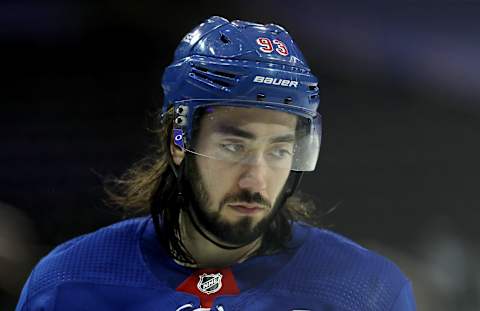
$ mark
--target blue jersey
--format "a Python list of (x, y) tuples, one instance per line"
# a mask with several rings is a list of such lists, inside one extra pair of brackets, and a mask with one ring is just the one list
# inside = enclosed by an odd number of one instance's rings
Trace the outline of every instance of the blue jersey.
[[(74, 239), (59, 246), (39, 262), (32, 272), (23, 290), (16, 311), (69, 311), (92, 310), (96, 311), (117, 310), (147, 311), (160, 310), (210, 310), (201, 307), (199, 296), (178, 289), (180, 284), (195, 274), (196, 270), (176, 264), (157, 241), (151, 218), (139, 218), (122, 222)], [(227, 311), (238, 310), (280, 310), (393, 311), (405, 311), (416, 310), (410, 282), (392, 262), (383, 257), (368, 250), (333, 232), (296, 223), (293, 228), (293, 238), (287, 250), (274, 255), (254, 257), (230, 267), (239, 293), (216, 296), (211, 306), (211, 310)], [(214, 290), (221, 285), (216, 277), (210, 277), (206, 282), (198, 283), (198, 288)]]

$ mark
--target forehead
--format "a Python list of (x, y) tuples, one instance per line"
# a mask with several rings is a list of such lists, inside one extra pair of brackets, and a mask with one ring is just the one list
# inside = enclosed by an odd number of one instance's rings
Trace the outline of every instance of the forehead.
[(221, 126), (227, 125), (236, 127), (262, 130), (290, 130), (294, 131), (296, 126), (297, 118), (296, 116), (285, 112), (275, 110), (256, 108), (234, 107), (208, 107), (205, 110), (201, 119), (200, 125), (203, 130), (214, 130)]

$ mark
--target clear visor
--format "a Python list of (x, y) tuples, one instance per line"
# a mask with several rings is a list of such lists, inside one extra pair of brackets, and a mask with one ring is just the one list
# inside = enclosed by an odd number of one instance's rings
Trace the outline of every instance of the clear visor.
[(219, 161), (226, 162), (232, 165), (262, 165), (274, 169), (285, 169), (297, 171), (314, 171), (319, 153), (321, 134), (321, 127), (319, 114), (313, 116), (301, 115), (275, 109), (214, 105), (195, 109), (191, 116), (190, 132), (188, 140), (183, 135), (184, 131), (177, 128), (176, 133), (181, 133), (183, 140), (180, 145), (178, 141), (179, 135), (175, 135), (175, 143), (191, 153), (200, 156)]

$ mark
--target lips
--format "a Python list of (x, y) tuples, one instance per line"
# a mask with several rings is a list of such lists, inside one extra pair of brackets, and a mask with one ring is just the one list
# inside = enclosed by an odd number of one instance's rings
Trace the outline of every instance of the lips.
[(265, 208), (261, 206), (256, 204), (241, 203), (239, 204), (229, 204), (230, 207), (236, 211), (243, 214), (252, 214), (257, 213), (263, 210)]

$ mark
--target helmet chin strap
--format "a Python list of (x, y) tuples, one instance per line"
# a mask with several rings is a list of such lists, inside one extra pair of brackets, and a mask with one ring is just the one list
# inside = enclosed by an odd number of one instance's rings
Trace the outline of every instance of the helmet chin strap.
[[(253, 240), (240, 245), (235, 245), (225, 244), (213, 239), (206, 229), (201, 225), (196, 215), (201, 210), (191, 184), (186, 173), (189, 160), (193, 160), (189, 156), (188, 152), (186, 152), (185, 157), (179, 166), (172, 165), (172, 168), (176, 177), (178, 189), (177, 197), (177, 201), (181, 208), (185, 209), (190, 221), (193, 225), (196, 231), (213, 244), (220, 248), (228, 250), (235, 250), (243, 247), (254, 241)], [(284, 186), (281, 191), (273, 209), (273, 214), (270, 221), (273, 221), (287, 199), (294, 193), (300, 182), (303, 172), (291, 171)]]

